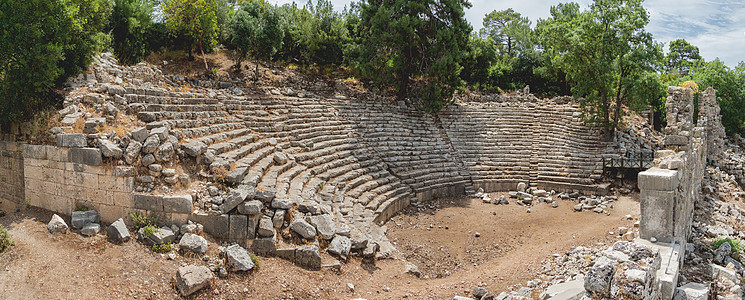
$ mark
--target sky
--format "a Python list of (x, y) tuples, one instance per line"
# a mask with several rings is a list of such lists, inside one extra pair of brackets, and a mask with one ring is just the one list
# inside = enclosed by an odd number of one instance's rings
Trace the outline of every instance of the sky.
[[(685, 39), (692, 44), (700, 48), (701, 55), (708, 61), (718, 58), (730, 67), (734, 67), (740, 62), (745, 60), (745, 0), (646, 0), (643, 4), (650, 15), (650, 22), (647, 26), (647, 31), (652, 33), (656, 41), (664, 43), (666, 52), (668, 42), (680, 38)], [(483, 16), (491, 11), (511, 8), (529, 18), (534, 26), (538, 19), (544, 19), (550, 17), (550, 7), (559, 3), (570, 1), (512, 0), (470, 0), (472, 8), (466, 10), (466, 17), (476, 31), (482, 27)], [(349, 5), (353, 0), (331, 0), (336, 10), (342, 10), (345, 5)], [(587, 8), (592, 0), (574, 0), (583, 8)], [(269, 2), (282, 5), (294, 1), (290, 0), (269, 0)], [(300, 5), (306, 4), (306, 0), (295, 0)]]

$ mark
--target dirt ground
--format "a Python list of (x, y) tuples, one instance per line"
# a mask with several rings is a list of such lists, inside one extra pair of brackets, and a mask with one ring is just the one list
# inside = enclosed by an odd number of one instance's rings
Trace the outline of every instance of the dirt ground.
[[(277, 258), (261, 258), (258, 269), (245, 274), (230, 274), (228, 278), (215, 280), (210, 288), (190, 297), (196, 299), (349, 299), (360, 297), (368, 299), (451, 299), (455, 295), (467, 295), (473, 287), (480, 284), (497, 293), (514, 284), (523, 283), (536, 277), (541, 267), (540, 262), (555, 253), (566, 252), (573, 246), (609, 243), (617, 239), (609, 234), (621, 226), (631, 227), (634, 221), (624, 219), (630, 213), (637, 220), (639, 213), (638, 196), (623, 197), (615, 204), (610, 216), (588, 212), (572, 212), (573, 202), (559, 201), (558, 209), (546, 204), (533, 205), (529, 214), (526, 207), (514, 204), (497, 206), (483, 203), (477, 199), (442, 199), (429, 203), (427, 211), (402, 213), (387, 223), (389, 238), (400, 251), (399, 256), (417, 265), (422, 273), (421, 279), (406, 273), (406, 262), (401, 259), (384, 260), (369, 264), (354, 258), (343, 264), (340, 272), (330, 270), (308, 271)], [(17, 245), (0, 256), (0, 299), (92, 299), (96, 298), (157, 299), (179, 298), (173, 286), (173, 276), (180, 265), (202, 262), (202, 258), (177, 256), (173, 261), (163, 255), (154, 253), (134, 240), (119, 246), (108, 243), (103, 235), (87, 238), (74, 233), (51, 236), (45, 227), (52, 213), (32, 208), (0, 218), (0, 224), (9, 229)], [(207, 256), (217, 257), (219, 244), (212, 241)], [(348, 286), (348, 282), (354, 285), (353, 293)]]

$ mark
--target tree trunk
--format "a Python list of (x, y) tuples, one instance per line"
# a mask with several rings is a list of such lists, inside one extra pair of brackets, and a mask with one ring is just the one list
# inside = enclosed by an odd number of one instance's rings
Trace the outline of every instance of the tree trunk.
[(404, 100), (408, 93), (409, 77), (411, 73), (411, 53), (410, 49), (407, 49), (404, 54), (405, 56), (404, 68), (400, 75), (399, 81), (398, 96), (398, 100)]
[(255, 60), (255, 74), (254, 81), (259, 81), (259, 61), (257, 60)]
[(200, 39), (199, 38), (199, 43), (200, 51), (202, 55), (205, 67), (206, 70), (209, 71), (209, 68), (206, 59), (206, 57), (203, 50), (202, 44), (202, 40)]

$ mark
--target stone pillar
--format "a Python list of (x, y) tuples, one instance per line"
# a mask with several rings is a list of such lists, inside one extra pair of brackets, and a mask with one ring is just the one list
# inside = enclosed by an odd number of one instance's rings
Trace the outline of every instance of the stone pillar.
[(699, 117), (698, 126), (704, 127), (705, 133), (705, 139), (707, 143), (707, 157), (711, 160), (715, 160), (721, 155), (726, 134), (722, 125), (720, 112), (721, 110), (717, 102), (715, 90), (710, 87), (699, 94)]
[(672, 170), (653, 168), (638, 174), (638, 183), (640, 191), (641, 210), (640, 227), (640, 238), (650, 240), (653, 236), (658, 241), (668, 243), (673, 241), (675, 234), (675, 227), (676, 191), (678, 187), (681, 173), (676, 170)]

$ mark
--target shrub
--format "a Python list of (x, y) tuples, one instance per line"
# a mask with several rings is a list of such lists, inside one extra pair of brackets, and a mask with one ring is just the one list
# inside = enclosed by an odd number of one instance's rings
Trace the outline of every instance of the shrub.
[(171, 244), (166, 243), (164, 244), (155, 244), (152, 246), (152, 250), (157, 253), (167, 253), (173, 250), (173, 248)]
[(6, 228), (1, 225), (0, 226), (0, 253), (1, 253), (9, 249), (14, 245), (14, 241), (12, 240), (10, 235)]
[(148, 38), (151, 32), (155, 30), (151, 16), (153, 9), (152, 5), (149, 1), (137, 0), (115, 0), (110, 21), (110, 28), (113, 38), (112, 44), (114, 53), (119, 61), (126, 64), (133, 64), (139, 62), (150, 52), (152, 47), (148, 43)]
[(0, 123), (8, 124), (29, 118), (34, 113), (55, 104), (61, 103), (62, 97), (53, 89), (61, 86), (67, 79), (83, 70), (92, 60), (94, 51), (103, 48), (98, 44), (107, 40), (101, 30), (110, 10), (109, 2), (105, 0), (75, 0), (65, 1), (31, 0), (22, 1), (0, 0), (0, 58)]
[(157, 219), (153, 216), (147, 216), (141, 213), (133, 211), (129, 211), (129, 216), (130, 218), (134, 224), (135, 228), (135, 230), (140, 230), (138, 229), (146, 227), (150, 226), (154, 228), (157, 223)]
[(258, 256), (254, 253), (253, 252), (249, 252), (250, 257), (255, 267), (258, 268), (259, 266), (259, 260)]

